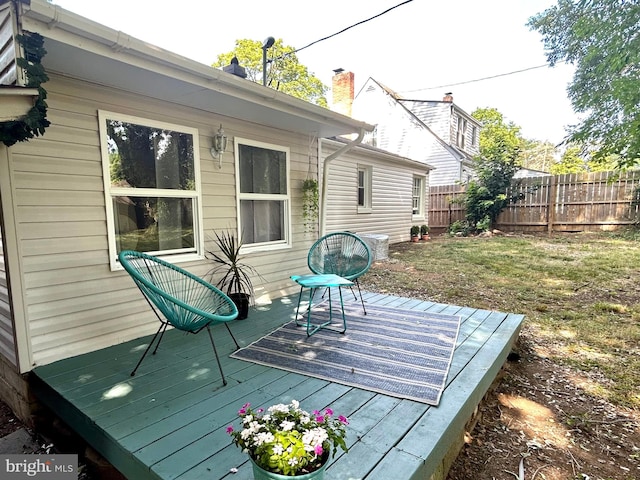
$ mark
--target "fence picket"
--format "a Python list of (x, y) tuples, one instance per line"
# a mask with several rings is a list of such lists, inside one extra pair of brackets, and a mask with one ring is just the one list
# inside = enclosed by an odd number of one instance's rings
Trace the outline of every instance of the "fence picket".
[[(620, 172), (598, 172), (583, 174), (569, 174), (552, 176), (527, 178), (515, 180), (508, 192), (508, 196), (519, 195), (522, 199), (510, 204), (501, 214), (496, 223), (496, 228), (509, 231), (535, 232), (611, 230), (639, 223), (640, 207), (635, 200), (637, 196), (636, 190), (640, 188), (640, 172), (636, 171)], [(464, 194), (464, 186), (460, 185), (431, 186), (429, 205), (429, 222), (432, 232), (445, 231), (455, 220), (465, 220), (464, 205), (458, 201)]]

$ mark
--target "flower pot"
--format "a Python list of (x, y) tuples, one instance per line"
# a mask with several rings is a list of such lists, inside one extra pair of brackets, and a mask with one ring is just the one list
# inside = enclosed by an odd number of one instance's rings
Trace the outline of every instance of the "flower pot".
[(423, 234), (421, 238), (422, 238), (423, 242), (424, 241), (430, 240), (430, 235), (428, 234)]
[(418, 236), (412, 236), (411, 239), (412, 242), (418, 242), (420, 239), (420, 237)]
[(250, 296), (245, 293), (239, 293), (237, 292), (229, 294), (229, 298), (233, 301), (237, 308), (239, 313), (237, 319), (246, 319), (248, 316)]
[(320, 469), (307, 474), (291, 476), (287, 476), (266, 471), (256, 464), (252, 458), (250, 457), (253, 468), (254, 480), (289, 480), (293, 479), (300, 480), (324, 480), (324, 474), (329, 462), (327, 460)]

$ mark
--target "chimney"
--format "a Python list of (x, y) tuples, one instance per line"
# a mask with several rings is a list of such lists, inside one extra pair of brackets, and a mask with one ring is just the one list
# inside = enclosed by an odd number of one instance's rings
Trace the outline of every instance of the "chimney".
[(341, 68), (334, 70), (334, 75), (332, 78), (332, 110), (350, 117), (352, 113), (352, 106), (354, 98), (354, 73), (350, 72), (346, 72)]
[(443, 102), (453, 103), (453, 99), (452, 92), (446, 92), (443, 98)]
[(223, 67), (223, 71), (237, 76), (242, 78), (246, 78), (247, 76), (246, 72), (244, 67), (240, 66), (237, 57), (234, 56), (231, 60), (230, 65)]

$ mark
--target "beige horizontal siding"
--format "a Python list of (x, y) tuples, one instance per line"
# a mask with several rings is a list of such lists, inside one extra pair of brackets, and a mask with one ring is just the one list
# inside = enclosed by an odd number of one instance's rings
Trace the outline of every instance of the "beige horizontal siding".
[[(11, 311), (11, 305), (9, 297), (7, 275), (4, 258), (4, 250), (1, 227), (0, 230), (0, 355), (4, 356), (10, 364), (17, 366), (17, 361), (15, 349), (15, 342)], [(0, 219), (3, 217), (0, 214)]]
[[(44, 136), (14, 146), (10, 151), (10, 164), (18, 234), (22, 250), (27, 319), (32, 344), (33, 364), (39, 365), (152, 333), (157, 327), (157, 320), (125, 271), (110, 271), (97, 110), (105, 110), (199, 129), (204, 238), (212, 237), (215, 230), (236, 228), (236, 211), (233, 136), (289, 147), (291, 153), (292, 220), (293, 248), (247, 255), (245, 259), (262, 275), (254, 280), (258, 295), (268, 300), (293, 290), (290, 274), (307, 272), (306, 259), (308, 249), (315, 239), (315, 233), (306, 233), (302, 227), (301, 182), (308, 176), (310, 159), (315, 163), (315, 139), (221, 117), (216, 117), (200, 111), (94, 85), (88, 85), (52, 74), (47, 84), (50, 126)], [(223, 155), (221, 170), (209, 152), (212, 137), (221, 122), (230, 139), (228, 149)], [(182, 265), (197, 274), (204, 275), (212, 265), (204, 261)], [(0, 330), (0, 349), (7, 349), (3, 339), (7, 330), (4, 324)]]
[[(388, 235), (390, 244), (408, 240), (411, 225), (418, 223), (426, 223), (426, 220), (419, 221), (412, 218), (412, 191), (414, 175), (425, 176), (425, 182), (428, 186), (428, 176), (426, 176), (426, 168), (403, 166), (385, 159), (385, 156), (365, 149), (356, 149), (331, 163), (329, 168), (328, 187), (328, 203), (326, 232), (349, 231), (360, 233)], [(372, 203), (371, 212), (359, 213), (357, 202), (357, 170), (359, 165), (368, 165), (372, 167)]]

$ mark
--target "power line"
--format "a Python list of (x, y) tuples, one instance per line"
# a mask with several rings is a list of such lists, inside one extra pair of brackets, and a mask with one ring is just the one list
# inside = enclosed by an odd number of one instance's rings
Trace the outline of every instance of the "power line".
[(408, 0), (389, 8), (378, 14), (364, 20), (360, 21), (345, 28), (335, 33), (319, 39), (310, 43), (305, 46), (282, 55), (281, 56), (271, 60), (272, 61), (276, 61), (282, 59), (287, 56), (296, 53), (314, 45), (318, 43), (329, 39), (345, 32), (355, 27), (370, 21), (388, 13), (389, 12), (399, 7), (412, 2), (414, 0)]
[(404, 91), (404, 93), (410, 93), (429, 90), (441, 89), (446, 87), (450, 87), (474, 83), (506, 76), (508, 76), (533, 70), (542, 68), (550, 66), (548, 64), (545, 64), (526, 68), (509, 72), (494, 75), (471, 80), (454, 83), (445, 84), (437, 86), (432, 87), (428, 87), (412, 90)]

